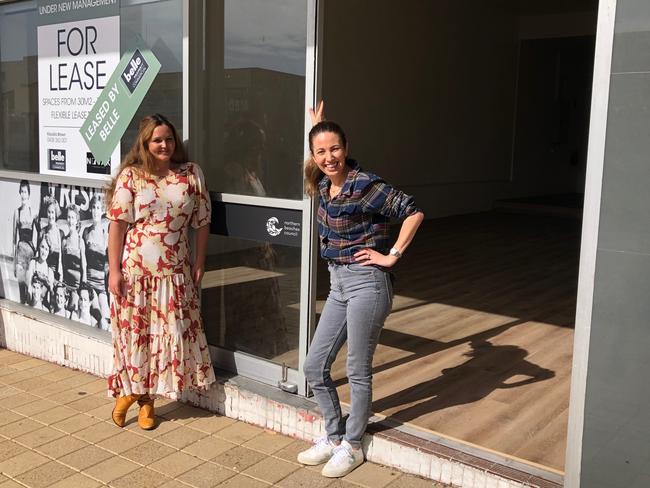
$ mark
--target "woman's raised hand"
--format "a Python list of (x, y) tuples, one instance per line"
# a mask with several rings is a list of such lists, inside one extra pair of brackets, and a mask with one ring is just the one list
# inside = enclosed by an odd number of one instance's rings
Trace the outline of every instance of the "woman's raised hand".
[(309, 112), (311, 120), (313, 126), (322, 121), (325, 120), (324, 109), (324, 102), (322, 99), (318, 104), (315, 111), (313, 107), (309, 107)]

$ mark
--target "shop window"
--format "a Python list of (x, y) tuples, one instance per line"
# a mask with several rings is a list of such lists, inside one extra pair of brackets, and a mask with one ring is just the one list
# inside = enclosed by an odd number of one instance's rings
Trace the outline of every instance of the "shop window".
[(190, 40), (191, 44), (190, 67), (190, 145), (193, 155), (205, 168), (210, 189), (218, 192), (293, 199), (303, 199), (302, 170), (304, 159), (304, 117), (307, 8), (306, 2), (297, 0), (216, 0), (208, 2), (191, 3)]
[[(0, 169), (39, 172), (38, 97), (37, 1), (11, 3), (0, 7)], [(145, 115), (158, 112), (166, 115), (181, 130), (182, 123), (182, 0), (122, 0), (120, 9), (121, 53), (130, 48), (137, 37), (141, 37), (161, 62), (162, 68), (122, 139), (122, 154), (126, 153), (135, 137), (139, 120)]]
[(0, 6), (0, 169), (7, 169), (34, 172), (38, 172), (38, 97), (37, 74), (37, 44), (36, 35), (37, 13), (35, 1), (14, 3)]
[(122, 138), (121, 152), (123, 156), (127, 153), (136, 137), (139, 122), (144, 116), (159, 112), (166, 116), (182, 134), (182, 65), (182, 41), (183, 37), (182, 18), (182, 0), (122, 0), (120, 9), (121, 53), (133, 47), (134, 38), (140, 37), (161, 63), (161, 69)]

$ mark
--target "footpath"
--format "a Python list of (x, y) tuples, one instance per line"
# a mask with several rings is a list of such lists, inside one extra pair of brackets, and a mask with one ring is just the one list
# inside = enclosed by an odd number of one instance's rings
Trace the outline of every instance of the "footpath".
[(0, 348), (0, 488), (90, 488), (103, 487), (126, 488), (203, 488), (224, 487), (239, 488), (292, 487), (371, 488), (443, 488), (440, 484), (367, 462), (342, 479), (332, 480), (320, 476), (320, 467), (304, 467), (296, 462), (296, 453), (309, 447), (307, 443), (181, 403), (164, 399), (155, 401), (159, 424), (154, 431), (142, 431), (137, 424), (137, 404), (129, 410), (126, 425), (122, 430), (111, 421), (113, 400), (107, 397), (104, 379)]

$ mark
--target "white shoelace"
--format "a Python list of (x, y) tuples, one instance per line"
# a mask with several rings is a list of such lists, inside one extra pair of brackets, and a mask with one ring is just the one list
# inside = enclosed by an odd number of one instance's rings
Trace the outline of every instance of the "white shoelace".
[(330, 458), (330, 463), (335, 465), (346, 464), (352, 464), (354, 461), (354, 456), (350, 449), (342, 444), (334, 448), (333, 454), (331, 460)]
[(326, 436), (319, 438), (316, 442), (310, 449), (314, 449), (315, 450), (319, 449), (324, 446), (324, 445), (329, 444), (329, 438)]

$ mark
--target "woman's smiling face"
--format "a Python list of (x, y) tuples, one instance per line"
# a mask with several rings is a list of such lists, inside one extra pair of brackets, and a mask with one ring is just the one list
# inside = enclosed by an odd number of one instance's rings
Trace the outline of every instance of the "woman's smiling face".
[(312, 154), (314, 161), (320, 170), (326, 175), (330, 177), (344, 176), (346, 172), (346, 167), (345, 163), (347, 155), (347, 148), (345, 147), (337, 134), (333, 132), (322, 132), (315, 135), (312, 140)]
[(165, 163), (165, 164), (169, 162), (175, 150), (175, 140), (172, 131), (168, 126), (163, 124), (156, 127), (148, 144), (148, 150), (157, 162)]

